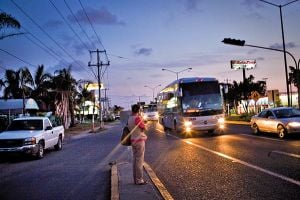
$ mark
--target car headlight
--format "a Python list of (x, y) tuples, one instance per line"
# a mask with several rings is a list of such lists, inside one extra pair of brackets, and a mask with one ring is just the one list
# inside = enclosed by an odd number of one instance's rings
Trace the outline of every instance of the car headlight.
[(296, 127), (300, 127), (300, 122), (291, 122), (287, 124), (289, 125), (287, 126)]
[(26, 138), (24, 141), (24, 145), (31, 145), (36, 144), (36, 138), (34, 137), (28, 137), (30, 138)]

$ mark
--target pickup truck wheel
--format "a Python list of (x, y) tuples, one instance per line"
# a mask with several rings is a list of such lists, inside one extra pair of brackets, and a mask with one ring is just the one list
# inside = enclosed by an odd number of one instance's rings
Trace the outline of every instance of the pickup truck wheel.
[(44, 156), (44, 147), (42, 142), (39, 142), (38, 145), (38, 150), (36, 154), (36, 158), (39, 159), (43, 158)]
[(62, 138), (63, 137), (59, 136), (57, 144), (54, 146), (55, 150), (59, 151), (60, 150), (62, 149)]

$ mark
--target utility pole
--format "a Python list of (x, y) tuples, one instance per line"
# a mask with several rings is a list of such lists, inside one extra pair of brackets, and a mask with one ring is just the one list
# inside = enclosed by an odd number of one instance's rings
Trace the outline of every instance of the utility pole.
[(101, 82), (102, 70), (102, 66), (109, 66), (110, 64), (110, 63), (107, 59), (107, 63), (103, 63), (100, 59), (100, 55), (101, 53), (105, 53), (106, 56), (106, 50), (102, 51), (101, 51), (97, 49), (96, 51), (90, 51), (90, 55), (93, 55), (91, 54), (96, 53), (97, 55), (97, 62), (95, 64), (91, 64), (91, 62), (88, 63), (88, 66), (92, 67), (95, 66), (97, 67), (97, 70), (98, 74), (97, 73), (98, 85), (99, 107), (99, 114), (100, 124), (100, 128), (102, 128), (102, 113), (101, 96)]

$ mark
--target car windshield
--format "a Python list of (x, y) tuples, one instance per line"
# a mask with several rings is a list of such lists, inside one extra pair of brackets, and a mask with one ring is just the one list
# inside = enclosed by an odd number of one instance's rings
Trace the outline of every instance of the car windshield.
[(300, 111), (296, 109), (291, 108), (289, 109), (282, 109), (274, 111), (274, 115), (275, 114), (277, 118), (285, 118), (300, 117)]
[(42, 130), (43, 128), (43, 121), (41, 120), (14, 120), (16, 121), (12, 121), (12, 122), (9, 126), (7, 130), (9, 131), (26, 130)]

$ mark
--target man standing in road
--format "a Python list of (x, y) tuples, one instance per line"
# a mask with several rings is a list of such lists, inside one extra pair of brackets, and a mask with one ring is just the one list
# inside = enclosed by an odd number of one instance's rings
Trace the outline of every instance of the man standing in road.
[(147, 138), (147, 137), (144, 131), (145, 131), (145, 125), (142, 118), (139, 113), (140, 111), (140, 106), (136, 104), (135, 103), (132, 107), (132, 114), (129, 116), (128, 121), (128, 129), (132, 131), (131, 138), (133, 157), (133, 173), (134, 183), (138, 185), (142, 185), (146, 184), (146, 182), (143, 178), (143, 166), (144, 160), (145, 146), (145, 142)]

